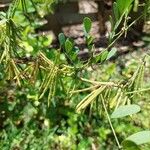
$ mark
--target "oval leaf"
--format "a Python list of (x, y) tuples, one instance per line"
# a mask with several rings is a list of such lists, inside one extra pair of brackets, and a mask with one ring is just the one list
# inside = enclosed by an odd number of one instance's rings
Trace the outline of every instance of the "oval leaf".
[(119, 19), (119, 14), (118, 7), (116, 2), (114, 2), (113, 5), (113, 11), (115, 19), (115, 21), (118, 21)]
[(83, 22), (84, 24), (84, 29), (86, 33), (89, 33), (91, 29), (92, 23), (91, 19), (87, 17), (85, 17)]
[(65, 43), (65, 49), (68, 53), (73, 49), (73, 45), (71, 41), (70, 42), (68, 38)]
[(109, 53), (107, 50), (105, 51), (101, 54), (101, 62), (105, 61), (108, 56), (108, 52)]
[(142, 132), (138, 132), (128, 137), (126, 140), (129, 140), (137, 144), (138, 145), (144, 144), (150, 142), (150, 131), (140, 131)]
[(129, 8), (131, 5), (133, 1), (134, 0), (117, 0), (116, 2), (118, 6), (118, 8), (120, 12), (120, 17), (128, 8), (129, 10)]
[(62, 33), (61, 32), (58, 36), (58, 38), (60, 45), (61, 46), (65, 44), (65, 35)]
[(118, 107), (113, 113), (112, 112), (111, 118), (120, 118), (130, 115), (134, 114), (140, 111), (140, 106), (134, 104), (132, 105), (126, 105)]
[(110, 59), (112, 57), (116, 54), (117, 50), (116, 48), (112, 48), (110, 52), (108, 53), (107, 58), (106, 60)]

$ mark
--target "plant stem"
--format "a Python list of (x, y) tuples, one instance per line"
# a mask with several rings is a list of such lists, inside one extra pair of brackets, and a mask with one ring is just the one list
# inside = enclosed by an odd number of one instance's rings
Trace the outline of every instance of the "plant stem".
[(115, 131), (110, 118), (105, 104), (104, 99), (102, 95), (99, 96), (101, 96), (102, 104), (106, 113), (109, 123), (115, 138), (117, 144), (119, 149), (121, 149), (121, 146), (118, 139)]
[(146, 88), (148, 89), (143, 89), (130, 92), (125, 93), (128, 94), (126, 95), (131, 94), (143, 92), (150, 91), (150, 88)]
[(91, 90), (95, 88), (97, 88), (101, 85), (98, 84), (87, 88), (82, 89), (69, 92), (73, 94), (87, 91)]
[(104, 85), (117, 87), (120, 85), (115, 84), (117, 83), (111, 82), (102, 82), (90, 80), (84, 78), (80, 78), (81, 81), (88, 82), (92, 84)]

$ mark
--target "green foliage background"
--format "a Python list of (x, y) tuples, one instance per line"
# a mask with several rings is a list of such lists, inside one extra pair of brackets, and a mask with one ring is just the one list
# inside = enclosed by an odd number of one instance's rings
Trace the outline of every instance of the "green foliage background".
[[(1, 11), (0, 18), (0, 81), (0, 149), (5, 150), (27, 149), (32, 150), (46, 150), (50, 149), (63, 150), (88, 150), (96, 148), (103, 150), (114, 150), (118, 149), (106, 112), (104, 105), (107, 109), (107, 113), (111, 114), (120, 106), (128, 104), (138, 104), (141, 108), (141, 112), (125, 118), (115, 119), (111, 119), (111, 123), (114, 127), (116, 136), (120, 143), (130, 135), (139, 131), (148, 130), (150, 126), (149, 113), (150, 110), (149, 105), (149, 82), (150, 64), (149, 51), (144, 52), (140, 49), (130, 55), (120, 57), (116, 60), (112, 61), (107, 61), (116, 54), (116, 49), (113, 45), (117, 38), (124, 34), (129, 27), (125, 23), (124, 30), (118, 33), (116, 31), (122, 19), (126, 22), (129, 11), (128, 5), (133, 3), (127, 4), (128, 9), (122, 8), (116, 18), (118, 22), (114, 25), (114, 29), (110, 35), (110, 45), (101, 53), (95, 56), (94, 49), (94, 37), (90, 34), (91, 26), (91, 22), (88, 17), (83, 20), (85, 36), (85, 40), (88, 49), (91, 55), (87, 63), (82, 61), (77, 57), (79, 49), (75, 44), (73, 40), (64, 36), (64, 34), (59, 34), (60, 47), (57, 49), (48, 47), (52, 42), (52, 37), (48, 35), (37, 35), (35, 29), (41, 25), (41, 18), (49, 12), (53, 13), (54, 0), (43, 1), (39, 0), (32, 0), (28, 1), (22, 0), (14, 0), (7, 13)], [(89, 94), (96, 91), (99, 88), (105, 88), (93, 98), (84, 98)], [(150, 144), (139, 145), (140, 149), (149, 150)], [(145, 37), (146, 48), (149, 48), (149, 37)], [(119, 2), (114, 4), (117, 10), (117, 4), (121, 4)], [(106, 103), (103, 105), (103, 97)]]

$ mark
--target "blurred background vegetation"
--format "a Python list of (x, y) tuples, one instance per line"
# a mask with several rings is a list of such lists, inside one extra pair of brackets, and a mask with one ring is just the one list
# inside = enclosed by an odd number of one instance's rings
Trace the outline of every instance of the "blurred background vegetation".
[[(149, 76), (150, 72), (150, 32), (149, 23), (150, 1), (147, 0), (139, 4), (137, 0), (131, 2), (126, 10), (120, 6), (120, 16), (114, 16), (112, 22), (106, 23), (106, 28), (105, 35), (98, 33), (97, 28), (98, 24), (95, 20), (95, 12), (87, 18), (88, 14), (80, 15), (79, 19), (83, 21), (83, 25), (75, 25), (71, 22), (66, 23), (62, 18), (69, 14), (69, 10), (65, 9), (64, 16), (59, 18), (58, 12), (62, 6), (65, 8), (68, 1), (58, 0), (21, 0), (5, 1), (0, 0), (0, 5), (0, 67), (0, 149), (3, 150), (115, 150), (119, 149), (115, 139), (106, 113), (112, 114), (115, 109), (122, 105), (129, 104), (136, 104), (142, 109), (139, 113), (123, 118), (115, 119), (111, 119), (115, 132), (120, 143), (129, 136), (137, 132), (150, 129), (150, 121), (149, 117), (150, 109), (150, 80)], [(136, 6), (141, 11), (141, 15), (137, 15), (142, 21), (142, 31), (138, 31), (137, 26), (130, 26), (127, 22), (132, 20), (132, 15), (130, 16), (130, 7)], [(80, 107), (80, 103), (87, 95), (101, 87), (101, 83), (107, 87), (99, 94), (107, 100), (104, 107), (100, 98), (96, 96), (92, 99), (90, 104), (86, 100), (84, 106)], [(138, 146), (142, 150), (150, 150), (150, 143)], [(131, 147), (122, 148), (128, 150), (138, 150), (136, 146), (132, 142)], [(97, 4), (92, 2), (96, 8), (98, 8)], [(74, 21), (79, 24), (78, 18)], [(61, 26), (61, 20), (65, 24)], [(109, 10), (109, 3), (106, 4)], [(133, 18), (133, 22), (137, 19), (138, 18)], [(90, 17), (93, 22), (91, 25)], [(126, 34), (127, 30), (131, 31)], [(104, 110), (106, 105), (107, 111)], [(123, 1), (119, 1), (124, 5)], [(118, 11), (114, 3), (114, 7)], [(44, 27), (46, 23), (48, 27)], [(71, 23), (74, 26), (70, 27)]]

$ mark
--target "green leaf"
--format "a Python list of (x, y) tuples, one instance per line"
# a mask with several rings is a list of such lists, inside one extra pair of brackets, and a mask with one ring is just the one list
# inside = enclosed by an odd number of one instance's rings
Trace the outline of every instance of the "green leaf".
[(140, 106), (134, 104), (132, 105), (126, 105), (118, 107), (113, 113), (112, 112), (111, 118), (120, 118), (130, 115), (134, 114), (140, 111)]
[(101, 54), (101, 62), (105, 61), (108, 56), (109, 52), (107, 50), (105, 51)]
[(116, 48), (112, 48), (110, 52), (109, 50), (109, 52), (106, 59), (107, 60), (114, 56), (116, 54), (117, 50)]
[(126, 140), (129, 140), (137, 144), (138, 145), (144, 144), (150, 142), (150, 131), (140, 131), (142, 132), (138, 132), (128, 137)]
[(48, 46), (51, 45), (52, 41), (53, 40), (51, 35), (47, 35), (44, 40), (43, 43), (44, 46)]
[(137, 144), (131, 141), (127, 140), (126, 140), (122, 142), (123, 150), (140, 150), (140, 149)]
[(116, 1), (120, 14), (120, 16), (127, 10), (129, 9), (133, 1), (134, 0), (118, 0)]
[(105, 50), (100, 53), (102, 54), (97, 55), (95, 59), (96, 59), (96, 62), (104, 62), (106, 60), (108, 53), (108, 52), (109, 51)]
[(68, 53), (71, 52), (72, 48), (73, 50), (73, 45), (71, 41), (68, 39), (67, 39), (65, 43), (65, 49)]
[(59, 41), (60, 45), (61, 46), (65, 44), (65, 39), (66, 41), (65, 36), (63, 33), (60, 33), (58, 36)]
[(115, 21), (118, 21), (119, 19), (119, 13), (118, 9), (117, 4), (115, 1), (113, 4), (113, 11), (115, 19)]
[(89, 33), (91, 29), (92, 25), (92, 22), (90, 18), (86, 17), (85, 17), (83, 22), (84, 24), (84, 29), (86, 33)]
[(2, 19), (4, 20), (0, 20), (0, 26), (4, 25), (5, 23), (6, 25), (7, 19)]
[(92, 44), (94, 39), (92, 36), (90, 36), (86, 38), (86, 42), (88, 46)]
[(136, 12), (138, 11), (139, 1), (140, 0), (134, 0), (134, 4), (133, 11)]

